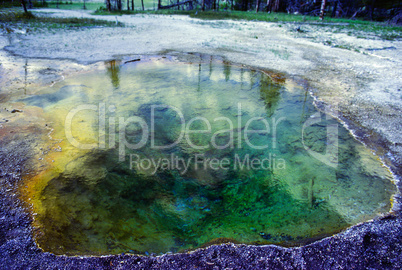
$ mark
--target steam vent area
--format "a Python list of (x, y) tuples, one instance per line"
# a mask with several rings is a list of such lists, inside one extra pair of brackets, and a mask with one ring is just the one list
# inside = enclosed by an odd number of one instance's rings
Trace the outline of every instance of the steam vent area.
[[(139, 262), (173, 256), (179, 261), (188, 256), (226, 247), (239, 250), (272, 248), (278, 252), (299, 252), (313, 243), (323, 243), (357, 228), (391, 221), (395, 217), (389, 216), (397, 190), (395, 177), (376, 153), (354, 137), (358, 132), (351, 132), (333, 107), (317, 106), (304, 82), (276, 72), (228, 62), (224, 58), (197, 54), (187, 58), (168, 55), (159, 56), (125, 57), (89, 65), (86, 70), (78, 72), (54, 83), (24, 87), (2, 96), (0, 140), (2, 145), (3, 194), (16, 193), (18, 198), (11, 207), (25, 218), (13, 222), (13, 227), (24, 226), (27, 244), (34, 253), (26, 253), (30, 261), (44, 255), (43, 261), (78, 263), (100, 263), (107, 258), (112, 265), (117, 256), (96, 257), (100, 255), (116, 255)], [(374, 231), (365, 238), (368, 244), (380, 237)], [(10, 236), (0, 234), (2, 241)], [(44, 70), (42, 78), (50, 75)]]

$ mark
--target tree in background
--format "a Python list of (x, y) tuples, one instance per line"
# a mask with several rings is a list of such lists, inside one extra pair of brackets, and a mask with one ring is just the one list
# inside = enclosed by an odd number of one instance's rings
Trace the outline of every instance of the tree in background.
[(324, 19), (325, 11), (326, 4), (326, 0), (322, 0), (322, 2), (320, 12), (320, 20), (323, 20)]
[(26, 5), (25, 0), (21, 0), (21, 3), (25, 14), (26, 13), (27, 15), (28, 11)]
[(266, 8), (267, 12), (274, 12), (279, 11), (281, 2), (280, 0), (267, 0), (267, 3)]

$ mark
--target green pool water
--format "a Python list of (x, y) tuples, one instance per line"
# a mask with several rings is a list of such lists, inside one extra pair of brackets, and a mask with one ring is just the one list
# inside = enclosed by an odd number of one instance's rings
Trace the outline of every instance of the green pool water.
[(20, 99), (28, 107), (41, 108), (52, 130), (46, 151), (42, 155), (45, 165), (35, 177), (27, 180), (26, 192), (35, 213), (35, 236), (40, 248), (57, 254), (115, 254), (125, 252), (144, 254), (178, 252), (223, 242), (263, 244), (297, 245), (336, 233), (349, 226), (371, 218), (390, 209), (392, 195), (395, 191), (391, 175), (372, 152), (355, 140), (337, 120), (317, 111), (307, 91), (296, 83), (277, 74), (229, 64), (209, 56), (199, 56), (198, 60), (187, 62), (156, 57), (136, 62), (110, 61), (92, 72), (75, 76), (40, 92)]

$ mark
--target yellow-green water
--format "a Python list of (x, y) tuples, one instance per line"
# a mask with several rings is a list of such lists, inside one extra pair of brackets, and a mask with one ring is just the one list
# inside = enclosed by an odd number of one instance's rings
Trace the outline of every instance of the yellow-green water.
[(228, 241), (250, 244), (274, 244), (292, 245), (333, 234), (350, 225), (366, 220), (390, 209), (390, 199), (395, 190), (390, 173), (372, 153), (356, 140), (335, 120), (317, 112), (306, 90), (280, 75), (231, 65), (219, 60), (200, 57), (200, 62), (186, 63), (161, 58), (127, 63), (113, 61), (105, 63), (104, 69), (74, 77), (38, 93), (19, 99), (28, 107), (42, 108), (52, 130), (42, 155), (44, 167), (38, 169), (38, 174), (27, 180), (24, 190), (25, 198), (32, 204), (35, 215), (36, 239), (41, 248), (58, 254), (111, 254), (130, 252), (143, 254), (175, 252)]

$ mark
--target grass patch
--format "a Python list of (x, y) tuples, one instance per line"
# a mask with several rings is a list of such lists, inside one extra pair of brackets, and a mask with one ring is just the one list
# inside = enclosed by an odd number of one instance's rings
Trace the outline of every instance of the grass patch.
[(392, 41), (393, 40), (402, 39), (402, 37), (401, 33), (383, 33), (385, 34), (381, 34), (381, 38), (383, 39)]
[(242, 20), (255, 21), (278, 22), (317, 22), (319, 21), (318, 17), (298, 15), (289, 14), (285, 13), (268, 13), (262, 12), (256, 13), (253, 11), (248, 12), (242, 11), (207, 11), (193, 10), (189, 11), (168, 9), (170, 10), (147, 10), (143, 11), (139, 10), (131, 11), (126, 10), (109, 12), (102, 7), (93, 13), (99, 15), (111, 15), (134, 14), (147, 14), (170, 15), (186, 15), (195, 18), (207, 20)]
[[(17, 7), (22, 9), (21, 1), (19, 0), (15, 0), (11, 2), (7, 1), (8, 2), (4, 1), (0, 2), (0, 9), (7, 8), (13, 8)], [(46, 7), (48, 6), (47, 2), (37, 1), (32, 1), (33, 7), (36, 8)], [(27, 6), (28, 8), (28, 1), (26, 1)]]
[[(83, 2), (77, 3), (76, 2), (70, 3), (72, 2), (59, 3), (57, 6), (56, 2), (49, 2), (48, 4), (48, 8), (58, 9), (67, 10), (80, 10), (84, 9), (84, 7)], [(86, 3), (85, 4), (85, 9), (90, 10), (96, 10), (103, 6), (105, 6), (105, 4), (101, 2), (88, 2)]]
[(195, 18), (206, 20), (235, 20), (258, 21), (284, 23), (292, 23), (311, 24), (321, 28), (323, 30), (337, 33), (344, 32), (352, 36), (358, 36), (358, 38), (379, 38), (389, 40), (393, 40), (402, 39), (402, 27), (379, 22), (365, 21), (360, 19), (354, 20), (342, 18), (327, 18), (323, 21), (320, 21), (318, 17), (314, 16), (295, 15), (284, 13), (270, 13), (262, 12), (256, 13), (253, 11), (203, 11), (198, 10), (186, 11), (169, 9), (171, 10), (163, 10), (155, 11), (151, 10), (139, 11), (128, 11), (126, 10), (109, 12), (102, 7), (95, 11), (94, 14), (101, 15), (143, 14), (176, 15), (186, 15)]
[[(83, 0), (78, 1), (80, 2), (69, 2), (71, 1), (62, 2), (57, 5), (56, 1), (47, 2), (49, 8), (61, 9), (70, 10), (80, 10), (84, 9)], [(85, 5), (85, 9), (94, 11), (101, 8), (102, 7), (106, 8), (106, 6), (104, 2), (89, 2), (87, 1)], [(157, 0), (144, 0), (144, 8), (147, 9), (152, 9), (157, 7)], [(134, 5), (136, 10), (142, 10), (141, 1), (142, 0), (135, 0)], [(128, 1), (124, 0), (122, 2), (122, 7), (123, 11), (127, 9), (127, 2)], [(131, 7), (131, 0), (130, 1), (130, 9)]]
[(190, 14), (190, 17), (199, 18), (199, 19), (216, 20), (228, 19), (235, 20), (260, 21), (271, 22), (312, 22), (319, 21), (318, 17), (298, 15), (289, 14), (285, 13), (270, 13), (262, 12), (256, 13), (253, 11), (248, 12), (242, 11), (207, 11), (205, 12), (201, 12)]
[(324, 26), (329, 27), (329, 31), (336, 32), (343, 32), (350, 36), (354, 36), (360, 39), (369, 39), (378, 38), (388, 40), (395, 40), (402, 39), (402, 26), (395, 26), (380, 22), (355, 21), (352, 23), (348, 23), (344, 25), (336, 25), (332, 24), (321, 25)]
[(0, 10), (0, 28), (10, 31), (9, 26), (16, 29), (27, 29), (30, 31), (36, 31), (55, 29), (77, 29), (82, 28), (105, 27), (110, 27), (123, 26), (123, 24), (119, 22), (118, 24), (104, 20), (100, 20), (85, 18), (58, 18), (38, 16), (33, 15), (31, 12), (25, 13), (21, 11), (13, 10)]

